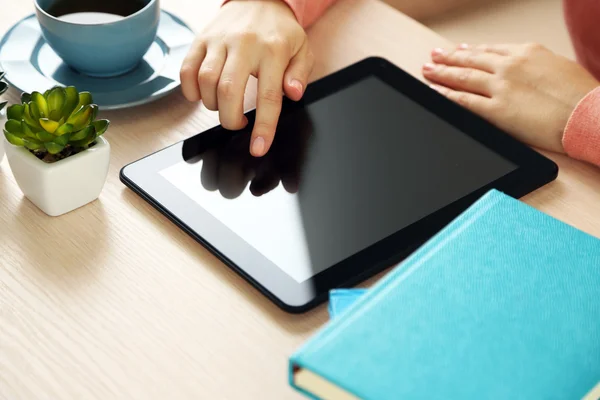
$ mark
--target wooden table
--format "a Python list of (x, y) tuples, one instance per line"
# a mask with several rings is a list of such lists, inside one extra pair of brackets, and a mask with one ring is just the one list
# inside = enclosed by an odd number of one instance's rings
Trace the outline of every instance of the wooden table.
[[(117, 174), (123, 165), (216, 124), (216, 115), (176, 93), (154, 104), (103, 114), (113, 122), (106, 136), (113, 146), (109, 179), (98, 201), (58, 218), (47, 217), (21, 195), (5, 159), (0, 168), (0, 398), (9, 400), (72, 399), (298, 399), (287, 383), (287, 361), (290, 354), (329, 318), (324, 307), (303, 315), (289, 315), (276, 308), (259, 293), (120, 183)], [(450, 43), (386, 5), (373, 0), (350, 0), (340, 2), (309, 32), (317, 60), (314, 79), (370, 55), (382, 55), (418, 76), (432, 48)], [(600, 170), (560, 157), (555, 157), (561, 168), (560, 179), (524, 199), (528, 203), (587, 232), (600, 236)], [(218, 10), (219, 0), (163, 0), (163, 6), (182, 17), (198, 31)], [(34, 10), (30, 1), (0, 0), (0, 31), (5, 31), (16, 21)], [(12, 102), (18, 98), (14, 90), (8, 95)]]

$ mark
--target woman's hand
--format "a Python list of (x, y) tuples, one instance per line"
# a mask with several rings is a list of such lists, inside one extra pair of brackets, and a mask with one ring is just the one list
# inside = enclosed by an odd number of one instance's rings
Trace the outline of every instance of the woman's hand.
[(580, 100), (588, 93), (599, 85), (598, 81), (581, 66), (536, 44), (524, 45), (485, 45), (475, 46), (461, 45), (458, 49), (452, 50), (435, 49), (432, 54), (432, 63), (425, 64), (423, 71), (424, 77), (434, 83), (432, 87), (444, 95), (483, 117), (525, 143), (543, 149), (558, 152), (564, 152), (562, 144), (563, 133), (570, 116)]
[(244, 94), (250, 74), (258, 78), (256, 121), (253, 128), (250, 150), (252, 155), (259, 157), (267, 153), (272, 143), (281, 110), (283, 93), (292, 100), (299, 100), (304, 93), (313, 64), (313, 56), (309, 49), (306, 34), (297, 21), (291, 9), (282, 0), (232, 0), (223, 6), (218, 15), (196, 40), (181, 68), (182, 91), (189, 101), (202, 101), (209, 110), (218, 111), (221, 124), (228, 130), (238, 130), (244, 128), (248, 122), (243, 112)]

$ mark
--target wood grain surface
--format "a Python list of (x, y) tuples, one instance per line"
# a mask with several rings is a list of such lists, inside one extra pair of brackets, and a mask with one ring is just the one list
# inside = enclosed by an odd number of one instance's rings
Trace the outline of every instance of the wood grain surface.
[[(301, 399), (287, 384), (287, 357), (328, 319), (324, 306), (304, 315), (289, 315), (276, 308), (258, 292), (119, 182), (118, 173), (123, 165), (217, 124), (216, 115), (198, 104), (188, 103), (178, 92), (155, 103), (131, 109), (101, 113), (113, 122), (106, 136), (113, 148), (108, 181), (98, 201), (58, 218), (47, 217), (21, 195), (5, 159), (0, 166), (0, 400), (70, 399)], [(309, 33), (317, 59), (313, 80), (369, 55), (382, 55), (417, 76), (433, 47), (450, 45), (446, 40), (384, 4), (373, 0), (347, 0), (335, 5)], [(524, 199), (528, 203), (593, 235), (600, 236), (600, 170), (562, 157), (554, 157), (561, 166), (560, 179)], [(220, 0), (163, 0), (163, 7), (180, 16), (198, 32), (219, 8)], [(34, 11), (31, 0), (0, 0), (0, 32), (4, 32), (16, 21)], [(11, 89), (7, 98), (16, 102), (19, 93)], [(250, 108), (254, 104), (251, 86), (246, 104)]]

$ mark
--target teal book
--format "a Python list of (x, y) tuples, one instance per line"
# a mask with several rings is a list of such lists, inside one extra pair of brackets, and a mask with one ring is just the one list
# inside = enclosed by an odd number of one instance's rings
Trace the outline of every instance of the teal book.
[(491, 191), (341, 312), (290, 358), (289, 384), (311, 398), (331, 400), (462, 399), (600, 399), (600, 240), (582, 232), (497, 191)]

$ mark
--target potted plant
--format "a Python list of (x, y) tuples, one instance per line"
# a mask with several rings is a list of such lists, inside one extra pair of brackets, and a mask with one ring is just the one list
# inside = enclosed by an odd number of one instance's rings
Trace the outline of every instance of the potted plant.
[(109, 167), (110, 145), (101, 135), (108, 129), (109, 120), (96, 120), (98, 106), (93, 103), (92, 95), (88, 92), (78, 92), (76, 88), (72, 87), (55, 87), (42, 94), (38, 92), (24, 93), (21, 97), (21, 103), (10, 106), (7, 110), (7, 120), (4, 127), (4, 134), (7, 141), (5, 145), (8, 162), (19, 186), (26, 197), (48, 215), (57, 216), (78, 208), (96, 199), (99, 195), (105, 183)]
[[(8, 89), (8, 85), (3, 79), (5, 75), (4, 71), (0, 71), (0, 95), (3, 95)], [(0, 102), (0, 124), (3, 124), (6, 118), (6, 112), (5, 107), (7, 103), (5, 100), (4, 102)], [(3, 142), (4, 141), (0, 140), (0, 162), (2, 162), (4, 155), (4, 149)]]

